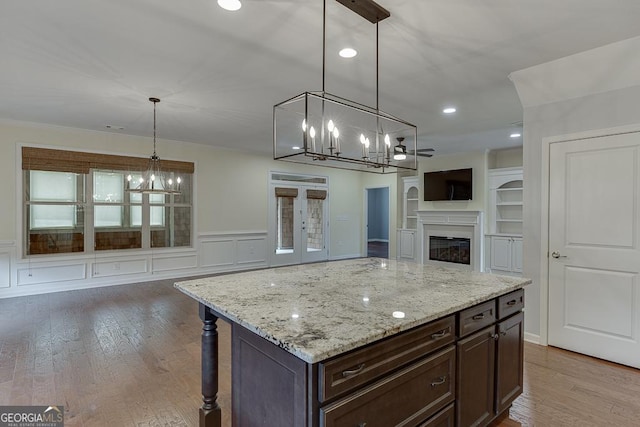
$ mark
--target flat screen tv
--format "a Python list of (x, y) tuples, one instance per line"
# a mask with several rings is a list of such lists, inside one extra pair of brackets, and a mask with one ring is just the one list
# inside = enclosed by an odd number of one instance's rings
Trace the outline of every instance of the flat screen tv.
[(472, 168), (451, 170), (433, 172), (428, 172), (424, 174), (424, 201), (472, 200)]

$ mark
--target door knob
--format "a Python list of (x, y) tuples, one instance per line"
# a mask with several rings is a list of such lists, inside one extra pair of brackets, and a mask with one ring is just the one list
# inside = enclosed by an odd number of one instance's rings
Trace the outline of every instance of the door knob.
[(567, 258), (567, 256), (562, 255), (557, 251), (553, 251), (555, 252), (552, 252), (551, 256), (556, 259), (561, 258)]

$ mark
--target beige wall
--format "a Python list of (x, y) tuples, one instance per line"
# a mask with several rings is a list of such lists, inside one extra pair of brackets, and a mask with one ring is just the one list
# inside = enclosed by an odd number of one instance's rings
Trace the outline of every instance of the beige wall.
[(489, 169), (516, 167), (523, 167), (523, 146), (517, 147), (490, 151), (488, 157), (488, 165)]
[[(195, 162), (196, 233), (206, 233), (256, 231), (267, 231), (268, 184), (270, 171), (295, 172), (328, 176), (330, 187), (330, 254), (331, 258), (358, 255), (362, 249), (362, 237), (363, 193), (365, 183), (384, 183), (392, 187), (391, 197), (395, 198), (395, 175), (381, 177), (376, 175), (275, 161), (268, 155), (238, 152), (197, 144), (162, 140), (158, 140), (158, 153), (162, 158)], [(5, 201), (0, 205), (0, 241), (16, 241), (20, 239), (17, 227), (17, 214), (16, 203), (21, 203), (21, 197), (16, 196), (17, 182), (16, 178), (20, 172), (18, 151), (20, 144), (57, 148), (64, 148), (113, 154), (149, 156), (151, 148), (151, 138), (9, 121), (0, 121), (0, 177), (6, 184), (0, 190), (0, 198)], [(392, 220), (394, 224), (396, 204), (392, 204)], [(392, 241), (395, 248), (395, 234)]]
[[(419, 160), (419, 170), (418, 170), (420, 193), (419, 210), (470, 210), (485, 211), (486, 207), (487, 193), (487, 152), (474, 152), (446, 155), (441, 155)], [(473, 168), (473, 199), (470, 201), (439, 201), (435, 202), (429, 201), (423, 201), (423, 174), (426, 172), (438, 171), (452, 169), (462, 169), (465, 168)]]

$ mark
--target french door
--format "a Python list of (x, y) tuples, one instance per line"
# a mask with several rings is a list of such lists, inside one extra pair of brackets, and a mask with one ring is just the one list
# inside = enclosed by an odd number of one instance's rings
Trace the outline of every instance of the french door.
[(271, 265), (286, 265), (322, 261), (328, 259), (328, 240), (327, 236), (328, 222), (327, 196), (328, 192), (326, 186), (310, 185), (302, 183), (294, 184), (290, 182), (272, 182), (270, 192), (270, 232), (273, 250)]
[(553, 143), (550, 147), (549, 209), (549, 344), (612, 361), (640, 368), (640, 214), (640, 132)]

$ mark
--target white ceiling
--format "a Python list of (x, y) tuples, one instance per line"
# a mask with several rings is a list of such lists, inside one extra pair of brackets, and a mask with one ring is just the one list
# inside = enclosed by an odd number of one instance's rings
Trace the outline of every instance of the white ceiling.
[[(153, 108), (147, 97), (158, 96), (158, 135), (162, 138), (267, 152), (272, 148), (272, 105), (302, 92), (322, 89), (322, 0), (244, 0), (239, 12), (224, 11), (212, 0), (0, 0), (0, 118), (12, 119), (107, 131), (105, 125), (123, 126), (122, 133), (151, 136)], [(418, 125), (418, 148), (434, 147), (437, 154), (508, 147), (521, 144), (508, 137), (514, 122), (522, 121), (522, 109), (515, 89), (508, 77), (511, 72), (639, 35), (640, 0), (378, 0), (392, 15), (380, 23), (380, 109)], [(375, 104), (375, 26), (332, 0), (328, 0), (326, 91), (369, 105)], [(359, 55), (349, 61), (338, 57), (337, 51), (348, 43), (359, 50)], [(456, 104), (459, 113), (444, 117), (442, 107)]]

